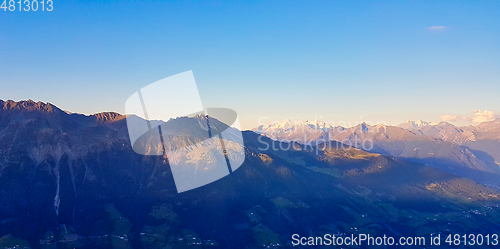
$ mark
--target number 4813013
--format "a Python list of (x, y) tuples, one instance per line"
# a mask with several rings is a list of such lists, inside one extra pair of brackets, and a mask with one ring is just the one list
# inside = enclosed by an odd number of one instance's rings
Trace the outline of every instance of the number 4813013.
[(3, 0), (2, 5), (1, 3), (0, 9), (2, 9), (5, 11), (9, 10), (10, 11), (39, 11), (37, 10), (46, 11), (52, 11), (53, 9), (53, 0), (41, 0), (43, 1), (35, 0)]

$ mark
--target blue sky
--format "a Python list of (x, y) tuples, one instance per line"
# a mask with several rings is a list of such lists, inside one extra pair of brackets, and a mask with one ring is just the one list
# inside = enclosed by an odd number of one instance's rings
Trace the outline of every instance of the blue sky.
[(475, 110), (488, 110), (500, 115), (500, 2), (496, 1), (192, 1), (147, 1), (55, 1), (53, 12), (5, 12), (0, 9), (0, 99), (30, 99), (52, 103), (66, 110), (88, 114), (104, 111), (124, 112), (125, 101), (132, 93), (154, 81), (192, 69), (205, 107), (227, 107), (238, 111), (243, 128), (259, 126), (259, 117), (268, 122), (284, 119), (319, 119), (332, 122), (358, 122), (362, 120), (395, 124), (411, 119), (438, 121), (442, 115), (472, 117)]

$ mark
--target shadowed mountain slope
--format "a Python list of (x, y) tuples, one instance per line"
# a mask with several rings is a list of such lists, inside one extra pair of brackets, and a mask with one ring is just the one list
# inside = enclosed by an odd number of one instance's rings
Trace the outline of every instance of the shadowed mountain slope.
[[(243, 132), (246, 160), (240, 168), (228, 176), (207, 185), (181, 194), (177, 194), (168, 160), (162, 156), (144, 156), (134, 153), (129, 142), (126, 123), (122, 116), (105, 114), (88, 116), (66, 113), (49, 104), (26, 102), (9, 104), (0, 111), (0, 243), (28, 243), (31, 248), (212, 248), (259, 248), (263, 246), (291, 248), (291, 234), (311, 235), (365, 233), (396, 236), (422, 236), (447, 230), (462, 234), (499, 230), (498, 192), (473, 181), (420, 164), (348, 147), (336, 141), (321, 143), (316, 146), (275, 141), (252, 132)], [(186, 127), (197, 124), (201, 117), (170, 120), (170, 134), (184, 134), (197, 139)]]

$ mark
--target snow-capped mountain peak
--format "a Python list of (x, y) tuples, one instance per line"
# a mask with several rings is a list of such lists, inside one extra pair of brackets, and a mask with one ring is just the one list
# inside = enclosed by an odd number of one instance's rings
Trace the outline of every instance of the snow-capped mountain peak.
[(434, 122), (430, 122), (419, 120), (415, 121), (411, 120), (409, 120), (400, 125), (401, 126), (411, 126), (415, 128), (421, 128), (427, 126), (436, 125), (439, 123)]
[(313, 120), (313, 121), (308, 120), (302, 121), (304, 120), (293, 120), (287, 119), (280, 122), (274, 123), (267, 125), (262, 125), (258, 127), (257, 131), (266, 131), (264, 130), (280, 131), (293, 130), (299, 128), (301, 129), (306, 128), (322, 130), (327, 130), (333, 128), (333, 126), (326, 123), (322, 121)]

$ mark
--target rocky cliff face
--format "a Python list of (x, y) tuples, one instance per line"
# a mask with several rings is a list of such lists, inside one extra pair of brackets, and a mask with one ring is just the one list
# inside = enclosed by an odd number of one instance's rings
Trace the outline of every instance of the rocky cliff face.
[(124, 119), (126, 116), (113, 112), (105, 112), (101, 113), (98, 113), (91, 116), (95, 117), (97, 122), (100, 123), (104, 123), (115, 122)]
[(13, 227), (15, 231), (31, 231), (36, 234), (42, 229), (62, 223), (76, 225), (77, 220), (82, 220), (77, 209), (82, 206), (82, 202), (117, 196), (123, 197), (137, 191), (135, 186), (140, 180), (140, 170), (136, 165), (143, 159), (130, 152), (130, 146), (127, 138), (124, 120), (111, 126), (106, 123), (104, 117), (112, 117), (116, 119), (118, 115), (101, 114), (90, 116), (75, 114), (69, 114), (48, 103), (2, 101), (4, 107), (0, 111), (0, 172), (2, 195), (0, 195), (2, 205), (0, 209), (3, 217), (14, 222), (20, 222), (26, 226)]

